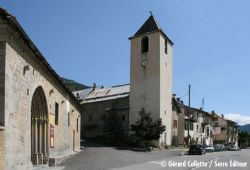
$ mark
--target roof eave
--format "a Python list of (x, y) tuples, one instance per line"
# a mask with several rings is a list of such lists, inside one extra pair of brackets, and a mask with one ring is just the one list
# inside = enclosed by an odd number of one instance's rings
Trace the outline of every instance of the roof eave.
[(155, 30), (155, 31), (148, 32), (141, 34), (132, 36), (128, 38), (129, 40), (139, 37), (143, 36), (157, 32), (161, 32), (164, 37), (172, 44), (170, 45), (174, 45), (174, 43), (170, 40), (172, 39), (168, 38), (168, 37), (160, 28), (159, 30)]

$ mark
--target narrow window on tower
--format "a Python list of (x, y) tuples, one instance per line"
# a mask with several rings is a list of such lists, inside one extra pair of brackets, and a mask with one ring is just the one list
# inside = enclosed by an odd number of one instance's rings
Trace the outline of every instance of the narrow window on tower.
[(77, 125), (76, 130), (77, 128), (77, 134), (79, 130), (78, 131), (79, 127), (78, 122), (79, 121), (77, 117), (77, 122), (75, 123), (77, 123), (76, 127)]
[(56, 101), (55, 103), (55, 125), (58, 125), (59, 113), (59, 105)]
[(165, 52), (167, 55), (168, 49), (168, 44), (167, 46), (168, 42), (166, 38), (165, 40)]
[(148, 52), (149, 46), (149, 42), (148, 37), (143, 37), (141, 41), (141, 52), (143, 53)]
[(70, 112), (68, 112), (68, 126), (70, 126)]

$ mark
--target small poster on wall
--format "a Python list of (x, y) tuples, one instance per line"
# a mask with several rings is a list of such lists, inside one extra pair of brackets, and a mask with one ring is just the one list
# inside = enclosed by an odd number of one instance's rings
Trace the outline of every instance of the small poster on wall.
[(50, 125), (50, 147), (53, 148), (54, 148), (54, 127), (51, 123)]
[(49, 118), (50, 126), (50, 148), (54, 148), (54, 121), (55, 123), (54, 113), (50, 113), (50, 120)]

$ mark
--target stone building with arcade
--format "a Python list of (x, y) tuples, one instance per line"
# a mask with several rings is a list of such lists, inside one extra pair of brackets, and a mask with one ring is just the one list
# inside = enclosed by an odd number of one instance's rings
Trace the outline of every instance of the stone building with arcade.
[(64, 85), (58, 75), (49, 64), (39, 50), (28, 36), (15, 18), (4, 9), (0, 9), (0, 140), (0, 169), (31, 169), (36, 166), (54, 164), (61, 158), (69, 155), (80, 149), (80, 118), (81, 120), (80, 107), (76, 99), (73, 95)]

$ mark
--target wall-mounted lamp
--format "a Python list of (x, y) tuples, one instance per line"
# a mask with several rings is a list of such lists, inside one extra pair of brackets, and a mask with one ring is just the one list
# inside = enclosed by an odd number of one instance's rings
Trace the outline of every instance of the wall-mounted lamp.
[(23, 73), (25, 76), (26, 71), (29, 71), (30, 69), (29, 65), (27, 65), (23, 67)]
[(74, 112), (74, 109), (72, 109), (72, 112)]
[(64, 101), (63, 99), (61, 102), (62, 104), (66, 102)]

